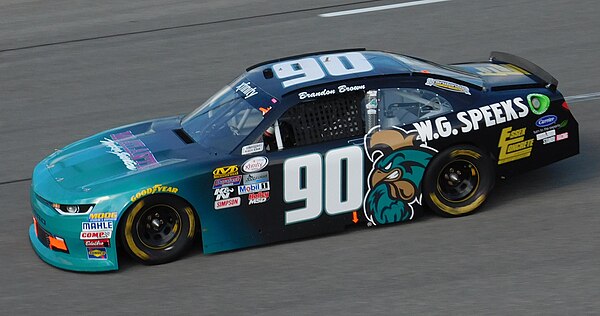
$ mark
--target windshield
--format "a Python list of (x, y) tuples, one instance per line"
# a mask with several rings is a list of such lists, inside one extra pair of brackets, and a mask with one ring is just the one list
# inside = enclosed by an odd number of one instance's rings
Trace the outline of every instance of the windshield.
[(240, 93), (240, 89), (234, 89), (229, 86), (226, 86), (195, 110), (182, 119), (182, 127), (197, 143), (209, 147), (222, 151), (231, 151), (253, 131), (263, 118), (262, 112), (250, 104), (247, 99), (249, 94)]

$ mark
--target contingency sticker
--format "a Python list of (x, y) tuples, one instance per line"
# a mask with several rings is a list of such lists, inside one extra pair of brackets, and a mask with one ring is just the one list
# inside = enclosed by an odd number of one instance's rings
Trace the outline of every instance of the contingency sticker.
[(515, 130), (512, 130), (512, 127), (507, 127), (502, 130), (498, 146), (500, 149), (500, 153), (498, 159), (498, 165), (525, 158), (531, 155), (534, 139), (525, 139), (526, 127)]

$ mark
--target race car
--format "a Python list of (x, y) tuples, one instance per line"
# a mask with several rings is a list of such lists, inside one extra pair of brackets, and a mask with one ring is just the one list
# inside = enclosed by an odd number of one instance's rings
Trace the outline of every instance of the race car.
[(265, 62), (251, 67), (191, 113), (137, 123), (106, 131), (61, 148), (41, 161), (34, 169), (30, 196), (34, 217), (28, 233), (34, 250), (46, 263), (70, 271), (102, 271), (118, 269), (117, 247), (144, 264), (162, 264), (180, 257), (198, 237), (204, 254), (208, 254), (338, 231), (352, 225), (378, 226), (412, 220), (426, 208), (447, 218), (472, 214), (485, 202), (498, 178), (540, 167), (579, 153), (578, 124), (557, 87), (557, 80), (535, 64), (508, 53), (492, 52), (489, 61), (443, 65), (417, 58), (388, 52), (350, 49), (298, 55)]

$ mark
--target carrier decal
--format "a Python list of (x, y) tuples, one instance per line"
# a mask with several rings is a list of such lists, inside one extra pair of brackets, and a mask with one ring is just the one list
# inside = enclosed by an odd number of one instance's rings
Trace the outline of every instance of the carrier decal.
[(364, 213), (368, 221), (375, 225), (404, 221), (412, 219), (414, 214), (412, 204), (416, 203), (421, 204), (421, 196), (420, 185), (427, 165), (437, 150), (428, 147), (426, 143), (416, 138), (419, 134), (415, 131), (407, 132), (401, 129), (380, 130), (376, 126), (365, 137), (365, 149), (368, 156), (373, 163), (373, 167), (369, 174), (368, 181), (368, 191), (364, 200)]

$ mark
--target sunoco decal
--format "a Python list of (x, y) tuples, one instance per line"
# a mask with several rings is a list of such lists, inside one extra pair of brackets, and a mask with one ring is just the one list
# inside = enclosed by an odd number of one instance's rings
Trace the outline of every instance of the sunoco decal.
[(529, 108), (524, 102), (523, 98), (518, 97), (511, 100), (507, 100), (478, 108), (456, 113), (457, 120), (463, 125), (461, 127), (454, 129), (446, 116), (441, 116), (436, 119), (413, 123), (413, 125), (417, 131), (422, 141), (429, 141), (435, 139), (448, 137), (451, 135), (457, 135), (460, 133), (467, 133), (478, 130), (482, 126), (489, 127), (493, 126), (521, 118), (526, 117), (529, 112)]
[(100, 248), (89, 248), (87, 249), (88, 259), (93, 260), (106, 260), (107, 258), (107, 253), (106, 248), (102, 247), (98, 247)]

